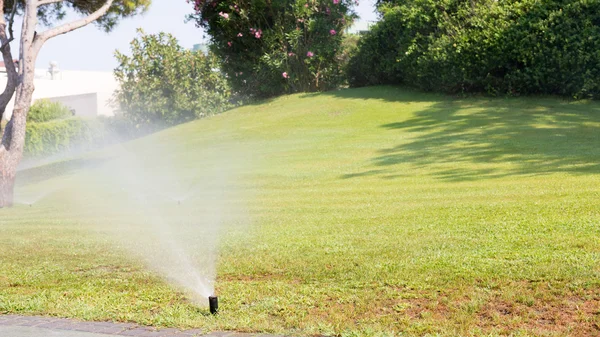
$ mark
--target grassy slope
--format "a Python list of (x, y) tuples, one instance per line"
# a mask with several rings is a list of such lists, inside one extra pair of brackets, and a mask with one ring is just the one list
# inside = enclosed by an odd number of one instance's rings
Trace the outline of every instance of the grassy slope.
[[(409, 334), (474, 335), (591, 335), (599, 333), (600, 281), (600, 175), (600, 103), (569, 103), (555, 99), (457, 99), (384, 87), (342, 91), (325, 94), (283, 97), (267, 103), (243, 107), (211, 119), (187, 124), (131, 144), (138, 151), (153, 151), (157, 141), (170, 150), (168, 159), (185, 164), (184, 180), (209, 150), (233, 144), (242, 144), (254, 163), (243, 175), (243, 186), (252, 192), (247, 202), (252, 225), (243, 232), (225, 234), (222, 244), (217, 288), (222, 300), (223, 312), (217, 317), (202, 315), (177, 292), (111, 246), (110, 240), (92, 227), (84, 226), (85, 219), (65, 215), (64, 205), (50, 199), (31, 209), (25, 206), (0, 211), (0, 312), (46, 314), (98, 320), (126, 320), (155, 325), (305, 334), (371, 335), (403, 331)], [(59, 169), (27, 172), (28, 189), (40, 184), (61, 184), (64, 176), (52, 177)], [(85, 169), (66, 166), (68, 175), (85, 177)], [(53, 199), (60, 200), (60, 190)]]

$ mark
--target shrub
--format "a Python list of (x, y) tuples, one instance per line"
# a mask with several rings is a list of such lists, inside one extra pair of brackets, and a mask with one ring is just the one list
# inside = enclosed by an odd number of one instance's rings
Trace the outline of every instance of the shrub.
[(50, 121), (50, 120), (67, 118), (72, 116), (71, 110), (65, 105), (59, 102), (54, 102), (47, 99), (41, 99), (36, 101), (30, 108), (28, 115), (28, 121), (40, 123)]
[(187, 50), (181, 47), (172, 35), (164, 33), (153, 35), (147, 35), (140, 31), (140, 36), (131, 42), (131, 57), (117, 51), (116, 55), (119, 65), (114, 72), (120, 86), (116, 94), (116, 98), (124, 117), (139, 125), (172, 125), (219, 113), (230, 107), (230, 90), (224, 77), (217, 69), (218, 65), (214, 56)]
[(99, 120), (75, 118), (56, 120), (40, 123), (30, 123), (27, 125), (25, 147), (24, 153), (28, 156), (34, 156), (49, 155), (65, 151), (94, 149), (102, 145), (107, 141), (106, 136), (106, 130), (103, 123)]
[[(340, 47), (342, 52), (338, 56), (338, 61), (344, 73), (347, 73), (347, 69), (351, 58), (358, 52), (358, 44), (360, 37), (356, 34), (348, 34), (343, 37), (342, 42)], [(344, 75), (344, 80), (347, 81), (347, 77)]]
[(285, 93), (328, 90), (337, 86), (343, 81), (344, 75), (339, 60), (345, 28), (353, 21), (354, 14), (351, 10), (354, 0), (303, 0), (299, 1), (283, 0), (236, 1), (196, 0), (194, 18), (201, 27), (205, 28), (212, 40), (211, 48), (219, 58), (222, 70), (226, 73), (235, 92), (252, 97), (269, 97)]
[(559, 0), (541, 2), (533, 0), (507, 1), (484, 0), (476, 2), (468, 0), (413, 0), (404, 2), (382, 1), (384, 17), (359, 43), (359, 50), (349, 63), (348, 75), (351, 86), (359, 86), (384, 83), (395, 83), (415, 86), (421, 89), (452, 93), (469, 92), (486, 92), (492, 94), (553, 94), (597, 98), (600, 94), (600, 24), (600, 2), (581, 0), (571, 1)]

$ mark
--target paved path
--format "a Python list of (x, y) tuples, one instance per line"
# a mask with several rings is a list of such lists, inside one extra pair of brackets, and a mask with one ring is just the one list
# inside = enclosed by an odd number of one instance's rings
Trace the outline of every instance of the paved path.
[(0, 326), (0, 336), (7, 337), (110, 337), (114, 337), (114, 335), (101, 334), (82, 332), (75, 331), (53, 330), (35, 327), (17, 326)]
[[(198, 329), (192, 330), (164, 329), (159, 330), (151, 327), (140, 326), (135, 324), (127, 323), (93, 322), (82, 322), (78, 320), (31, 316), (22, 316), (12, 315), (0, 316), (0, 336), (5, 337), (107, 337), (124, 336), (147, 337), (193, 337), (197, 336), (214, 337), (258, 337), (258, 335), (226, 332), (214, 332), (207, 334)], [(262, 337), (277, 337), (279, 336), (259, 335)]]

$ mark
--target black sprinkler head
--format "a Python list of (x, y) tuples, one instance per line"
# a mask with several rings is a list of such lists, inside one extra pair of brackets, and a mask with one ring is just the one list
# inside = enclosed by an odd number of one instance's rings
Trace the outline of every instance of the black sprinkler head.
[(211, 314), (216, 315), (218, 312), (218, 297), (216, 296), (209, 296), (208, 301), (209, 299), (209, 304), (210, 312)]

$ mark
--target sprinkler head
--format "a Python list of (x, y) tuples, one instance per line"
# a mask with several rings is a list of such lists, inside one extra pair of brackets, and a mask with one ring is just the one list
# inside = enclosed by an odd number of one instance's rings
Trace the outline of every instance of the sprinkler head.
[(218, 297), (216, 296), (210, 296), (208, 297), (209, 303), (210, 313), (214, 315), (216, 315), (218, 312)]

